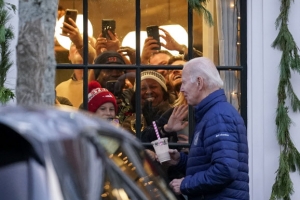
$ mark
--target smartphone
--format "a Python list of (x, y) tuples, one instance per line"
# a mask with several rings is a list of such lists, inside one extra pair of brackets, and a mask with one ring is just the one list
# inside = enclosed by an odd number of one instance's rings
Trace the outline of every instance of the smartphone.
[[(66, 9), (66, 13), (65, 15), (64, 22), (68, 23), (69, 25), (70, 23), (69, 18), (71, 18), (75, 23), (76, 21), (76, 20), (78, 12), (76, 9)], [(64, 31), (62, 32), (66, 34), (66, 32)], [(65, 28), (67, 28), (66, 26)]]
[(121, 92), (120, 87), (120, 83), (119, 85), (118, 80), (110, 80), (112, 81), (107, 81), (106, 84), (106, 89), (112, 93), (112, 95), (113, 93), (115, 97), (119, 97), (119, 96)]
[(114, 34), (115, 34), (116, 24), (115, 20), (111, 19), (102, 19), (102, 36), (106, 38), (111, 40), (112, 38), (111, 39), (108, 33), (108, 29), (109, 30)]
[(158, 26), (147, 26), (146, 30), (147, 32), (148, 37), (153, 37), (153, 39), (157, 40), (159, 47), (155, 48), (152, 49), (155, 50), (160, 50), (161, 48), (160, 41), (159, 30)]

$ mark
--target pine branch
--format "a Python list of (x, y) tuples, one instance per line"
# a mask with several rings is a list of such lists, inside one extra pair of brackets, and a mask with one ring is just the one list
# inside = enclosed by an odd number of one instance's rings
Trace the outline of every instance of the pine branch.
[(211, 13), (205, 8), (209, 0), (188, 0), (189, 5), (200, 14), (203, 14), (204, 16), (205, 21), (210, 27), (213, 26), (214, 23), (213, 20)]
[(270, 199), (272, 200), (281, 199), (287, 199), (291, 200), (289, 196), (294, 192), (293, 187), (293, 185), (289, 175), (288, 155), (286, 151), (285, 150), (282, 152), (281, 153), (279, 161), (279, 168), (277, 171), (276, 181), (275, 182), (272, 188), (272, 194)]
[(287, 89), (288, 95), (291, 100), (291, 102), (292, 108), (294, 112), (300, 111), (300, 101), (296, 94), (295, 94), (292, 86), (290, 81), (288, 81), (287, 85)]
[(8, 9), (11, 9), (15, 12), (16, 8), (13, 4), (8, 3), (4, 3), (4, 1), (0, 0), (0, 101), (2, 104), (8, 102), (9, 100), (14, 98), (14, 93), (9, 89), (4, 87), (4, 85), (8, 71), (11, 67), (13, 63), (10, 59), (11, 52), (9, 49), (9, 45), (11, 41), (14, 37), (13, 30), (12, 26), (7, 25), (11, 17), (9, 14), (8, 10), (7, 11), (5, 7), (6, 5)]
[(289, 130), (291, 122), (291, 120), (288, 114), (288, 108), (284, 106), (284, 103), (280, 103), (278, 106), (277, 111), (276, 121), (277, 129), (277, 138), (279, 145), (285, 145), (287, 142), (290, 136), (289, 135)]
[(14, 98), (15, 96), (13, 92), (9, 89), (4, 87), (0, 87), (0, 102), (3, 104), (8, 102), (9, 100)]
[(272, 191), (270, 199), (275, 200), (280, 199), (289, 200), (294, 191), (293, 188), (293, 184), (290, 177), (290, 172), (300, 171), (300, 154), (294, 145), (291, 139), (289, 129), (292, 122), (288, 114), (289, 108), (285, 104), (287, 97), (289, 97), (293, 112), (300, 111), (300, 100), (294, 92), (292, 85), (290, 81), (291, 77), (291, 70), (300, 73), (300, 57), (298, 53), (299, 49), (296, 44), (293, 37), (288, 28), (288, 16), (291, 0), (281, 0), (280, 14), (276, 20), (275, 24), (277, 29), (280, 28), (278, 35), (271, 46), (282, 51), (282, 55), (280, 63), (280, 77), (277, 94), (278, 100), (276, 120), (277, 132), (277, 139), (279, 144), (282, 148), (280, 155), (279, 165), (274, 183), (272, 187)]

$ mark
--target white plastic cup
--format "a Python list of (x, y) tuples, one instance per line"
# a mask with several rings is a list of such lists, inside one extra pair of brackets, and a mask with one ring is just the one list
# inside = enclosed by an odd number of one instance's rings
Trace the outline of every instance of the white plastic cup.
[(151, 142), (151, 143), (153, 146), (157, 156), (160, 163), (170, 160), (169, 148), (168, 143), (168, 138), (161, 138), (156, 140)]

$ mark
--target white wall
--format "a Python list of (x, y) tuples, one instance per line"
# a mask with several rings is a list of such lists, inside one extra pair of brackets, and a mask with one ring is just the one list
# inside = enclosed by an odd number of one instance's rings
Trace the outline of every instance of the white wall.
[[(279, 150), (276, 137), (276, 127), (275, 122), (277, 103), (277, 90), (279, 79), (279, 64), (281, 57), (281, 52), (272, 48), (271, 46), (279, 31), (275, 29), (275, 22), (280, 10), (280, 1), (268, 0), (253, 0), (247, 1), (248, 11), (247, 15), (248, 21), (247, 25), (248, 31), (247, 35), (248, 39), (248, 130), (250, 161), (250, 194), (252, 200), (265, 200), (270, 198), (273, 183), (274, 183), (276, 174), (275, 173), (278, 168)], [(297, 44), (300, 46), (300, 29), (299, 25), (300, 13), (299, 11), (300, 1), (294, 1), (291, 6), (289, 25), (290, 30), (294, 36)], [(290, 110), (289, 114), (294, 123), (290, 130), (291, 136), (297, 148), (300, 152), (300, 137), (299, 133), (300, 125), (300, 113), (294, 113)], [(291, 198), (292, 200), (296, 200), (300, 199), (300, 191), (298, 190), (300, 183), (300, 176), (298, 172), (291, 174), (294, 184), (295, 192)], [(300, 98), (300, 75), (297, 74), (291, 78), (296, 93)]]
[[(8, 70), (7, 79), (5, 85), (7, 87), (13, 90), (14, 94), (15, 93), (16, 79), (17, 75), (16, 58), (16, 48), (18, 37), (18, 11), (17, 9), (15, 14), (12, 10), (10, 13), (12, 18), (11, 17), (10, 23), (13, 27), (14, 37), (14, 41), (13, 39), (10, 45), (10, 49), (12, 52), (11, 57), (11, 61), (13, 61), (13, 64), (9, 71)], [(18, 10), (19, 1), (17, 0), (5, 0), (5, 2), (8, 2), (12, 4), (16, 5), (16, 6)], [(7, 104), (10, 104), (15, 105), (16, 103), (16, 99), (12, 100)]]

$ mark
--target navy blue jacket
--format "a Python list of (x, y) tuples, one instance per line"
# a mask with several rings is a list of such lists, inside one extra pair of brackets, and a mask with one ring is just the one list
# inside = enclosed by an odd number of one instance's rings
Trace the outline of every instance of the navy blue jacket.
[(194, 136), (188, 156), (182, 153), (177, 168), (182, 170), (186, 169), (186, 176), (182, 182), (180, 188), (181, 192), (189, 197), (189, 200), (196, 200), (200, 199), (211, 200), (249, 200), (249, 187), (248, 164), (248, 150), (246, 128), (243, 120), (240, 115), (232, 105), (227, 102), (223, 88), (212, 93), (200, 102), (195, 108), (195, 117), (196, 123)]

